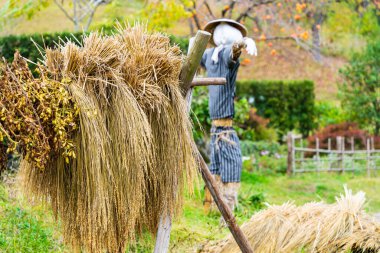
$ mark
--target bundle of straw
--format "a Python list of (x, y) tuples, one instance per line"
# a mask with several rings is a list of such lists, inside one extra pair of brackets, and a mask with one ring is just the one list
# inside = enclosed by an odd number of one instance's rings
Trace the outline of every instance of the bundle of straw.
[(71, 137), (75, 151), (75, 158), (65, 159), (61, 152), (48, 161), (42, 170), (35, 169), (33, 163), (24, 159), (22, 163), (21, 175), (25, 189), (34, 196), (49, 201), (55, 214), (62, 222), (64, 238), (77, 251), (84, 249), (89, 252), (123, 252), (127, 244), (133, 242), (138, 234), (145, 229), (153, 233), (157, 230), (159, 220), (162, 215), (175, 215), (182, 203), (182, 193), (187, 183), (191, 187), (195, 171), (194, 147), (191, 135), (191, 125), (186, 110), (185, 101), (181, 95), (179, 83), (179, 73), (181, 68), (182, 56), (178, 47), (169, 45), (169, 38), (157, 33), (148, 34), (144, 26), (139, 26), (123, 28), (119, 25), (117, 34), (110, 36), (93, 33), (84, 38), (82, 45), (78, 46), (71, 42), (65, 42), (56, 49), (46, 49), (43, 64), (40, 68), (41, 75), (50, 80), (61, 84), (79, 111), (78, 117), (79, 129)]
[[(247, 237), (254, 252), (262, 252), (269, 253), (274, 252), (341, 252), (380, 252), (380, 224), (376, 223), (374, 219), (363, 211), (363, 207), (365, 202), (365, 195), (362, 191), (352, 195), (352, 191), (345, 188), (345, 194), (336, 199), (336, 204), (314, 203), (309, 203), (299, 207), (289, 203), (278, 206), (270, 206), (265, 210), (259, 212), (252, 217), (250, 221), (243, 225), (242, 230)], [(241, 252), (231, 236), (218, 242), (206, 244), (200, 252), (227, 253)]]

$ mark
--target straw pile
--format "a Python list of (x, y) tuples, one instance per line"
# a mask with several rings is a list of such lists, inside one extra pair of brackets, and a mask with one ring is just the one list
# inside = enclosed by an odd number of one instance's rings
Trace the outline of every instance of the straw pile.
[[(242, 228), (243, 232), (247, 237), (254, 252), (276, 253), (295, 252), (366, 252), (370, 253), (380, 252), (380, 224), (362, 210), (365, 202), (365, 194), (361, 192), (354, 194), (345, 187), (345, 194), (336, 199), (336, 203), (332, 204), (318, 203), (309, 203), (299, 207), (289, 203), (278, 206), (270, 206), (265, 210), (261, 211), (253, 216)], [(236, 253), (240, 251), (236, 243), (232, 237), (229, 237), (216, 243), (211, 243), (204, 246), (201, 252), (226, 253)]]
[[(84, 249), (88, 252), (122, 252), (144, 228), (155, 234), (161, 215), (175, 215), (181, 205), (182, 192), (187, 183), (191, 186), (195, 171), (194, 148), (191, 136), (191, 125), (186, 112), (185, 102), (181, 95), (178, 78), (181, 67), (182, 57), (178, 47), (170, 46), (168, 38), (160, 34), (148, 34), (143, 26), (120, 28), (113, 37), (94, 33), (84, 38), (82, 46), (78, 46), (71, 42), (65, 42), (56, 49), (46, 49), (43, 64), (39, 66), (40, 77), (36, 79), (30, 75), (25, 78), (7, 78), (14, 75), (19, 64), (14, 63), (15, 68), (7, 67), (0, 88), (1, 93), (13, 85), (17, 85), (30, 110), (31, 129), (27, 131), (24, 125), (18, 128), (22, 138), (9, 127), (15, 119), (20, 121), (25, 118), (21, 110), (15, 110), (14, 119), (0, 121), (2, 136), (20, 145), (24, 155), (21, 172), (24, 188), (35, 197), (49, 201), (57, 218), (62, 221), (64, 239), (78, 251)], [(40, 97), (53, 97), (58, 110), (48, 106), (51, 112), (47, 117), (37, 109), (41, 107)], [(7, 112), (13, 110), (12, 102), (1, 96), (0, 108)], [(21, 92), (31, 83), (36, 84), (32, 94)], [(66, 119), (61, 112), (63, 107), (72, 116), (66, 123), (61, 121)], [(39, 87), (50, 88), (49, 92), (42, 93)], [(28, 145), (34, 141), (37, 145)]]

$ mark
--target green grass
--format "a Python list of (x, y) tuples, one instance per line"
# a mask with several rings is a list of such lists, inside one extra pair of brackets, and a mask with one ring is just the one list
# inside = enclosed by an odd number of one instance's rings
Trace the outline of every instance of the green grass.
[(52, 216), (49, 210), (39, 205), (31, 205), (21, 198), (10, 198), (6, 188), (2, 185), (0, 185), (0, 252), (19, 253), (60, 252), (64, 252), (64, 246), (58, 232), (59, 230), (52, 218)]
[[(373, 176), (369, 178), (362, 174), (354, 174), (350, 173), (340, 174), (336, 173), (302, 174), (291, 177), (281, 174), (268, 174), (243, 171), (243, 175), (239, 199), (241, 204), (235, 215), (240, 225), (248, 220), (255, 212), (264, 207), (264, 202), (271, 204), (281, 204), (287, 201), (293, 201), (299, 205), (312, 201), (324, 201), (328, 203), (334, 202), (336, 196), (343, 192), (344, 183), (355, 192), (361, 190), (365, 192), (367, 197), (366, 211), (370, 213), (380, 213), (380, 197), (379, 193), (380, 177)], [(64, 252), (65, 250), (59, 231), (59, 226), (54, 222), (50, 211), (39, 205), (31, 205), (21, 198), (10, 198), (5, 186), (0, 186), (0, 252)], [(186, 197), (182, 216), (175, 219), (171, 235), (170, 252), (193, 252), (208, 240), (219, 240), (228, 234), (228, 230), (224, 228), (219, 228), (219, 216), (216, 212), (209, 215), (204, 215), (202, 203), (204, 192), (201, 183), (192, 197)], [(151, 252), (154, 246), (154, 238), (146, 233), (138, 244), (130, 247), (128, 252)]]

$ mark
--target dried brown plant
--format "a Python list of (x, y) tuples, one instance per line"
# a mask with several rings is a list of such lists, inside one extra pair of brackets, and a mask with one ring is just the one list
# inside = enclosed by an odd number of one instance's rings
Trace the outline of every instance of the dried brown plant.
[[(380, 224), (374, 220), (374, 218), (365, 213), (363, 209), (365, 201), (365, 196), (363, 192), (359, 192), (355, 195), (345, 187), (345, 194), (336, 199), (336, 203), (332, 204), (318, 203), (310, 203), (298, 207), (292, 204), (288, 203), (278, 206), (270, 206), (254, 215), (242, 228), (243, 232), (247, 237), (254, 252), (278, 253), (305, 252), (339, 252), (343, 253), (348, 252), (380, 252)], [(206, 244), (200, 252), (227, 253), (235, 253), (240, 252), (238, 246), (231, 236), (218, 242)]]
[(154, 234), (161, 216), (174, 215), (180, 210), (184, 190), (187, 186), (191, 189), (196, 167), (190, 121), (187, 114), (185, 101), (181, 94), (179, 83), (179, 73), (181, 69), (182, 56), (178, 47), (170, 45), (168, 38), (160, 34), (148, 34), (144, 26), (137, 26), (124, 28), (120, 26), (117, 34), (110, 36), (94, 33), (85, 37), (81, 46), (68, 42), (62, 44), (56, 49), (46, 49), (44, 64), (40, 68), (42, 75), (61, 84), (79, 109), (79, 129), (72, 138), (76, 153), (76, 159), (71, 159), (66, 163), (61, 154), (49, 162), (44, 170), (35, 170), (33, 164), (27, 161), (23, 161), (22, 174), (24, 186), (33, 195), (51, 202), (55, 214), (62, 222), (65, 241), (72, 245), (74, 250), (84, 249), (88, 252), (122, 252), (144, 228)]

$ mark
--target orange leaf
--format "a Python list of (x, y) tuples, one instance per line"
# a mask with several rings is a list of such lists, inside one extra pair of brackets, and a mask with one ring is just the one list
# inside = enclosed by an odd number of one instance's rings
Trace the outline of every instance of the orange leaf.
[(276, 56), (277, 54), (277, 52), (274, 48), (272, 51), (271, 49), (271, 54), (272, 56)]
[(259, 38), (259, 40), (265, 41), (266, 39), (266, 38), (265, 34), (262, 34)]
[(305, 31), (305, 32), (301, 34), (301, 38), (304, 40), (307, 40), (309, 38), (309, 34), (308, 31)]
[(246, 58), (241, 61), (241, 65), (246, 66), (250, 64), (251, 62), (252, 61), (248, 58)]
[(295, 20), (298, 21), (302, 18), (301, 17), (299, 14), (296, 14), (294, 17)]

